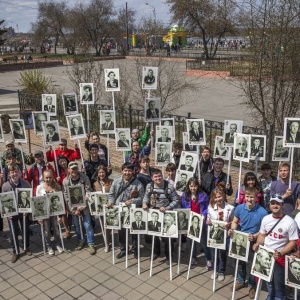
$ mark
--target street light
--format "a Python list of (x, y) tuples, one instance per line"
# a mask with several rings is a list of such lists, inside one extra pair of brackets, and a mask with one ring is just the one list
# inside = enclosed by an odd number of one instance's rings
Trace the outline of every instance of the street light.
[(156, 45), (156, 34), (155, 36), (156, 28), (156, 11), (155, 7), (149, 4), (150, 3), (146, 3), (144, 4), (149, 6), (153, 9), (154, 21), (154, 31), (155, 43)]

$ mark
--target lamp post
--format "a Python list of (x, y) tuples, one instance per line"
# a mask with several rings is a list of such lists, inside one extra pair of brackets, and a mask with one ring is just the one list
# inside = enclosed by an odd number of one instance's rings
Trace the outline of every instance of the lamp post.
[(154, 30), (155, 44), (156, 46), (156, 34), (155, 36), (156, 30), (156, 11), (155, 7), (149, 4), (150, 3), (146, 3), (144, 4), (149, 6), (153, 9), (154, 21)]

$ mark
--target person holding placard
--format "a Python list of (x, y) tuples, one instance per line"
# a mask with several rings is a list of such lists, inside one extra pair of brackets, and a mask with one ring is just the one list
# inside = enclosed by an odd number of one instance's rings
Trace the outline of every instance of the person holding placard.
[[(9, 166), (8, 169), (10, 180), (3, 184), (1, 192), (3, 193), (11, 191), (15, 191), (15, 189), (20, 188), (31, 188), (30, 184), (26, 181), (20, 178), (19, 170), (17, 166)], [(19, 241), (18, 239), (19, 223), (23, 232), (24, 228), (23, 227), (23, 213), (19, 213), (18, 215), (8, 218), (12, 221), (12, 228), (9, 229), (14, 231), (14, 235), (16, 238), (17, 253), (14, 244), (13, 238), (11, 238), (12, 245), (13, 251), (13, 255), (11, 261), (13, 264), (18, 260), (19, 256), (17, 252), (19, 253)], [(29, 237), (29, 218), (27, 214), (25, 221), (26, 248), (25, 253), (30, 256), (33, 255), (29, 249), (30, 240)]]
[(66, 157), (69, 161), (73, 161), (81, 158), (80, 151), (78, 146), (75, 142), (75, 149), (73, 150), (68, 148), (67, 145), (67, 140), (65, 139), (61, 139), (61, 143), (59, 144), (59, 148), (57, 149), (53, 151), (51, 146), (48, 147), (48, 151), (46, 152), (47, 162), (53, 162), (55, 159), (54, 152), (55, 151), (56, 157), (56, 158), (62, 155), (62, 156)]
[(91, 143), (90, 142), (90, 137), (92, 140), (92, 144), (97, 144), (99, 148), (98, 149), (98, 155), (100, 159), (105, 160), (108, 162), (108, 150), (106, 146), (104, 144), (100, 143), (100, 137), (98, 133), (94, 132), (89, 135), (88, 133), (87, 138), (85, 141), (85, 147), (89, 152), (89, 147)]
[(180, 161), (182, 150), (183, 150), (183, 146), (182, 143), (176, 142), (173, 145), (173, 150), (171, 158), (171, 163), (174, 163), (176, 166), (176, 170), (179, 166)]
[[(205, 174), (212, 171), (213, 169), (214, 164), (214, 160), (211, 155), (211, 151), (209, 147), (205, 146), (202, 151), (201, 156), (199, 163), (200, 167), (200, 180), (202, 181), (203, 178)], [(197, 165), (197, 169), (198, 171), (198, 167)], [(196, 173), (198, 174), (197, 170)]]
[(10, 179), (8, 170), (8, 166), (16, 166), (19, 168), (19, 172), (20, 178), (25, 179), (26, 179), (27, 173), (27, 171), (23, 169), (23, 165), (21, 164), (17, 164), (16, 161), (16, 154), (14, 153), (8, 153), (6, 157), (6, 163), (7, 165), (3, 167), (3, 173), (0, 173), (1, 182), (1, 186), (4, 182), (6, 182)]
[(285, 279), (284, 275), (285, 255), (289, 254), (294, 249), (296, 242), (299, 238), (298, 233), (298, 228), (296, 222), (290, 217), (284, 214), (283, 209), (284, 200), (279, 196), (272, 196), (270, 200), (270, 208), (272, 213), (263, 218), (261, 224), (257, 241), (253, 246), (253, 250), (257, 252), (259, 245), (263, 245), (268, 248), (275, 251), (273, 256), (276, 261), (274, 268), (273, 277), (271, 282), (267, 282), (268, 294), (267, 299), (276, 299), (281, 300), (285, 299)]
[[(131, 131), (131, 143), (134, 141), (138, 141), (139, 145), (142, 150), (148, 141), (150, 136), (150, 128), (149, 123), (146, 123), (143, 134), (140, 137), (140, 133), (139, 129), (136, 128)], [(126, 151), (125, 153), (126, 155), (130, 154), (130, 151)]]

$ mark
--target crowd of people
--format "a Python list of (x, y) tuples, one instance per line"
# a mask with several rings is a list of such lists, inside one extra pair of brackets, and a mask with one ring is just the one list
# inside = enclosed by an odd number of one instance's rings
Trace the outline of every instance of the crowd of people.
[[(245, 174), (243, 183), (236, 194), (233, 206), (226, 199), (234, 193), (230, 175), (224, 172), (224, 160), (220, 158), (213, 159), (209, 147), (203, 147), (194, 176), (188, 180), (181, 180), (180, 191), (174, 186), (176, 170), (180, 167), (179, 163), (183, 145), (177, 142), (173, 143), (173, 152), (166, 169), (167, 177), (165, 178), (161, 170), (152, 166), (149, 156), (153, 133), (148, 127), (141, 136), (138, 129), (133, 130), (131, 136), (131, 152), (127, 153), (125, 161), (121, 168), (121, 175), (112, 180), (108, 178), (112, 172), (109, 162), (107, 147), (100, 143), (100, 136), (96, 133), (89, 135), (85, 143), (89, 156), (81, 166), (76, 162), (81, 156), (78, 145), (73, 149), (68, 148), (67, 140), (63, 139), (57, 149), (48, 148), (45, 154), (39, 150), (29, 155), (23, 154), (25, 164), (30, 165), (28, 169), (23, 164), (22, 154), (11, 139), (5, 142), (6, 149), (2, 155), (1, 189), (2, 193), (13, 191), (20, 188), (32, 188), (33, 198), (62, 191), (66, 209), (65, 214), (37, 221), (43, 225), (45, 244), (49, 255), (54, 255), (56, 250), (60, 253), (64, 251), (59, 234), (58, 225), (63, 223), (65, 230), (65, 238), (71, 238), (71, 226), (74, 225), (78, 244), (76, 250), (82, 250), (87, 243), (91, 255), (95, 255), (97, 250), (94, 244), (95, 221), (88, 206), (73, 205), (72, 198), (76, 193), (70, 196), (69, 189), (78, 186), (84, 189), (86, 202), (93, 191), (109, 193), (107, 206), (112, 207), (121, 203), (129, 207), (133, 204), (147, 212), (150, 208), (159, 210), (169, 218), (173, 217), (167, 212), (179, 207), (189, 209), (195, 213), (203, 215), (204, 220), (199, 248), (195, 242), (192, 255), (191, 268), (196, 268), (200, 249), (204, 252), (207, 270), (217, 269), (210, 277), (221, 282), (225, 277), (230, 236), (237, 230), (247, 234), (251, 245), (248, 262), (240, 262), (235, 290), (248, 286), (250, 299), (254, 299), (256, 288), (255, 276), (249, 274), (255, 251), (262, 245), (274, 250), (275, 270), (272, 281), (268, 285), (268, 299), (285, 299), (284, 268), (284, 257), (292, 253), (293, 257), (300, 257), (300, 241), (298, 236), (300, 229), (300, 183), (290, 180), (290, 165), (286, 162), (279, 164), (279, 179), (272, 175), (270, 163), (261, 164), (261, 177), (250, 171)], [(228, 233), (225, 250), (217, 250), (217, 265), (213, 266), (215, 249), (207, 246), (207, 233), (214, 220), (227, 222), (225, 228)], [(26, 214), (26, 223), (23, 222), (23, 212), (8, 218), (10, 232), (16, 237), (25, 230), (26, 243), (23, 247), (26, 254), (31, 256), (30, 245), (30, 226), (32, 222), (30, 214)], [(161, 241), (165, 245), (164, 249), (167, 265), (174, 253), (176, 239), (172, 239), (170, 248), (168, 238), (155, 237), (153, 261), (161, 255)], [(116, 256), (119, 260), (126, 255), (126, 231), (123, 227), (118, 233), (120, 251)], [(13, 251), (11, 262), (15, 263), (20, 256), (19, 239), (10, 238)], [(137, 235), (131, 234), (131, 252), (137, 259)], [(181, 247), (183, 251), (187, 248), (187, 236), (183, 234)], [(112, 246), (108, 239), (104, 251), (109, 252)], [(146, 235), (144, 243), (151, 244), (153, 239)], [(51, 244), (51, 229), (54, 235), (54, 245)], [(86, 239), (82, 233), (81, 220), (86, 234)], [(0, 230), (3, 231), (3, 219), (0, 220)], [(189, 230), (198, 231), (196, 227)], [(178, 214), (179, 221), (182, 216)], [(3, 209), (6, 203), (2, 203)]]

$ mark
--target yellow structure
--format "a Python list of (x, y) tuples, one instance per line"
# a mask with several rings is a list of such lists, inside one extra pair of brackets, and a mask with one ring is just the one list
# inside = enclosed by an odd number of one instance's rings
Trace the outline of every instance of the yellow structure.
[(187, 33), (184, 29), (184, 27), (173, 24), (175, 25), (172, 25), (170, 30), (167, 35), (163, 37), (163, 40), (165, 44), (169, 44), (171, 46), (172, 44), (175, 45), (178, 43), (181, 46), (186, 46), (187, 44)]

